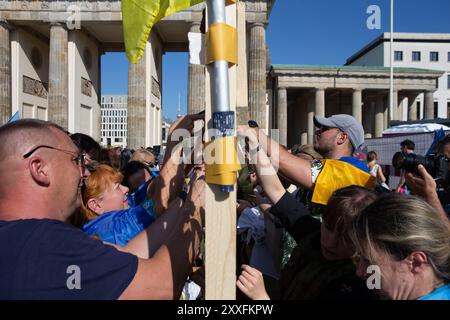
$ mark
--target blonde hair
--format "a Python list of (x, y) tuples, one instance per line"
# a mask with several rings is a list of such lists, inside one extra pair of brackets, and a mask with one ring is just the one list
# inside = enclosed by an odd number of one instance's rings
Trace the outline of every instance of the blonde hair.
[(91, 220), (97, 217), (95, 213), (87, 207), (87, 202), (91, 199), (96, 198), (100, 198), (109, 187), (117, 183), (121, 183), (123, 176), (119, 171), (115, 169), (108, 165), (100, 164), (96, 168), (90, 175), (86, 181), (86, 186), (82, 193), (81, 209), (84, 215), (86, 220)]
[(360, 213), (353, 221), (351, 236), (357, 252), (372, 263), (376, 262), (374, 252), (378, 251), (400, 261), (404, 259), (414, 251), (421, 251), (426, 253), (429, 262), (437, 276), (447, 282), (450, 280), (450, 231), (440, 217), (437, 211), (420, 198), (392, 193), (380, 197)]
[(141, 148), (141, 149), (136, 150), (132, 155), (130, 159), (130, 163), (132, 161), (137, 161), (143, 163), (147, 165), (155, 161), (155, 157), (153, 153), (152, 153), (146, 149)]

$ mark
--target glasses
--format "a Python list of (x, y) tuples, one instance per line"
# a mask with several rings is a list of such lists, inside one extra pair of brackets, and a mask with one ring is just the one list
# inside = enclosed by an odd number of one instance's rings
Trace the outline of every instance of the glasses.
[(59, 151), (73, 156), (75, 156), (71, 159), (76, 162), (76, 164), (84, 170), (86, 167), (86, 154), (84, 153), (79, 153), (50, 146), (44, 145), (39, 145), (23, 155), (23, 158), (26, 159), (30, 157), (34, 152), (41, 148), (46, 148)]
[(327, 131), (331, 129), (339, 129), (337, 130), (341, 131), (339, 128), (333, 127), (319, 126), (321, 127), (317, 127), (317, 131), (318, 133), (322, 133)]

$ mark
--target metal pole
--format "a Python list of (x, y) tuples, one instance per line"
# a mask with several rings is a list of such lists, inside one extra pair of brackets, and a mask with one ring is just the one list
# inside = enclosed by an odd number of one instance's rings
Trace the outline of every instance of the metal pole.
[[(213, 127), (216, 131), (216, 136), (232, 136), (235, 134), (234, 119), (234, 112), (230, 110), (229, 86), (228, 61), (224, 60), (220, 60), (218, 61), (214, 61), (211, 79), (212, 79), (212, 93), (211, 97), (212, 103), (212, 113)], [(208, 22), (209, 27), (216, 23), (226, 23), (226, 17), (225, 0), (207, 0)], [(228, 193), (234, 190), (234, 185), (222, 185), (220, 188), (222, 192)]]
[[(212, 79), (213, 77), (213, 85), (212, 106), (213, 112), (226, 112), (230, 111), (229, 94), (228, 61), (215, 61), (214, 64)], [(207, 4), (209, 20), (209, 26), (215, 23), (226, 23), (225, 0), (207, 0)]]
[(394, 76), (393, 57), (394, 55), (393, 50), (394, 28), (394, 0), (391, 0), (390, 3), (390, 92), (389, 115), (390, 117), (388, 127), (390, 126), (390, 121), (394, 119), (394, 96), (393, 98), (394, 85), (393, 80), (394, 82)]

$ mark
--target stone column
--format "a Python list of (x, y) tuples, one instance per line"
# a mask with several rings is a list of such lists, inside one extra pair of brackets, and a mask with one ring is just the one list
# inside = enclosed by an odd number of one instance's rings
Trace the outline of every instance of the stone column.
[[(393, 112), (393, 118), (390, 120), (400, 120), (399, 111), (398, 95), (398, 91), (393, 91), (393, 106), (392, 104)], [(388, 105), (390, 105), (390, 98), (388, 94), (388, 101), (389, 101)], [(386, 125), (387, 127), (387, 124)]]
[(315, 107), (314, 109), (315, 115), (323, 117), (325, 116), (325, 90), (321, 88), (317, 88), (315, 92)]
[(381, 137), (382, 135), (383, 130), (384, 126), (384, 97), (381, 95), (377, 96), (376, 95), (375, 108), (375, 137)]
[[(188, 114), (193, 114), (201, 112), (205, 109), (205, 65), (199, 65), (189, 64), (188, 71)], [(195, 22), (191, 24), (189, 32), (194, 33), (200, 33), (200, 23)]]
[(68, 32), (62, 24), (58, 23), (52, 23), (50, 29), (49, 67), (49, 81), (48, 104), (48, 116), (49, 120), (59, 125), (68, 131)]
[(352, 114), (355, 119), (360, 123), (362, 123), (362, 93), (361, 89), (354, 89), (352, 97)]
[(307, 143), (309, 144), (313, 144), (314, 138), (314, 130), (315, 132), (314, 123), (314, 118), (315, 102), (315, 98), (310, 96), (307, 100)]
[(307, 98), (305, 101), (304, 96), (301, 96), (297, 101), (296, 109), (297, 107), (298, 109), (298, 114), (297, 112), (296, 122), (300, 127), (300, 144), (303, 145), (308, 143), (307, 118), (307, 106), (308, 102)]
[(365, 133), (365, 138), (369, 139), (372, 138), (373, 134), (373, 127), (375, 111), (375, 105), (373, 101), (368, 99), (366, 99), (363, 106), (363, 113), (362, 117), (363, 121), (363, 125)]
[(435, 117), (434, 112), (434, 92), (432, 91), (427, 91), (425, 92), (424, 105), (424, 119), (432, 119)]
[(408, 121), (414, 121), (418, 120), (417, 117), (417, 104), (416, 100), (418, 95), (416, 93), (412, 93), (408, 95)]
[(256, 121), (262, 128), (267, 129), (266, 126), (266, 39), (265, 28), (262, 23), (252, 23), (249, 28), (249, 109), (250, 118)]
[(287, 145), (287, 127), (288, 123), (287, 118), (287, 92), (286, 88), (278, 88), (277, 93), (277, 126), (279, 130), (279, 143), (285, 146)]
[[(137, 64), (129, 62), (128, 73), (128, 97), (127, 138), (128, 147), (135, 149), (142, 147), (146, 147), (145, 143), (146, 127), (146, 58), (144, 54)], [(153, 123), (154, 119), (150, 119)]]
[(0, 20), (0, 125), (4, 124), (12, 116), (11, 93), (11, 51), (10, 34), (11, 26), (4, 20)]

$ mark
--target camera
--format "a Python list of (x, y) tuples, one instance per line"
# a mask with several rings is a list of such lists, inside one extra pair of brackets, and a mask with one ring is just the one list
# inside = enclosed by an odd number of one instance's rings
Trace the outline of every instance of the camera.
[(427, 171), (435, 180), (439, 188), (440, 187), (446, 187), (449, 182), (449, 171), (448, 167), (449, 163), (449, 159), (444, 155), (438, 155), (432, 154), (428, 156), (424, 156), (413, 154), (405, 154), (401, 152), (397, 152), (393, 157), (392, 162), (393, 166), (397, 169), (402, 169), (409, 172), (419, 175), (418, 170), (418, 165), (422, 164)]

